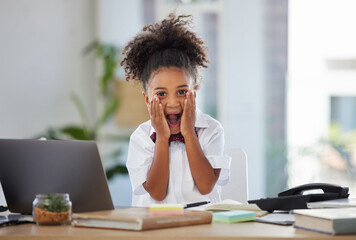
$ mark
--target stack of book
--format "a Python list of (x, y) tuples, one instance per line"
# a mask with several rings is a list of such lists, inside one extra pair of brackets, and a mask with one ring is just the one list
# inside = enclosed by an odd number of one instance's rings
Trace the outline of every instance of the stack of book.
[(356, 208), (322, 208), (320, 209), (308, 209), (294, 210), (295, 220), (294, 227), (297, 228), (319, 232), (333, 235), (346, 234), (356, 234)]

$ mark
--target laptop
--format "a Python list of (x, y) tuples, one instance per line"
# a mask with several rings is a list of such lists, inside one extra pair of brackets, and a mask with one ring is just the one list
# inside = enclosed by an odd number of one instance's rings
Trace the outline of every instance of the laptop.
[(102, 164), (96, 143), (92, 141), (49, 140), (0, 139), (0, 181), (9, 210), (14, 213), (32, 214), (32, 203), (36, 194), (51, 193), (68, 193), (72, 204), (72, 211), (76, 213), (82, 212), (114, 209), (112, 200), (108, 186), (106, 176)]

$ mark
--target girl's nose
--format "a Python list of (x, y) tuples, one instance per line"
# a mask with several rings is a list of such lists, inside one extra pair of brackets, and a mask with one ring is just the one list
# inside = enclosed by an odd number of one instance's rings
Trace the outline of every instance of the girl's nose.
[(166, 104), (167, 107), (176, 107), (180, 105), (179, 99), (175, 96), (172, 96), (168, 97)]

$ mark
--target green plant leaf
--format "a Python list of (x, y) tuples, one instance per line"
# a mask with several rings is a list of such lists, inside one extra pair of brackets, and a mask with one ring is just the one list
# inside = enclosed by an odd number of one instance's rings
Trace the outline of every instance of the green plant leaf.
[(107, 178), (110, 180), (114, 175), (119, 174), (127, 174), (128, 172), (128, 171), (125, 165), (119, 164), (115, 166), (107, 169), (106, 172)]
[(42, 204), (39, 204), (36, 206), (44, 210), (52, 212), (65, 212), (69, 210), (70, 208), (70, 207), (67, 203), (66, 199), (60, 196), (56, 196), (55, 194), (47, 194), (45, 198), (44, 199)]
[(119, 48), (113, 45), (107, 44), (99, 44), (97, 47), (97, 56), (103, 60), (103, 73), (100, 82), (101, 89), (103, 96), (109, 96), (109, 94), (108, 90), (110, 85), (114, 79), (115, 73), (118, 63), (119, 58), (120, 50)]
[(99, 45), (99, 42), (96, 40), (93, 41), (84, 48), (83, 51), (84, 54), (88, 54), (93, 51), (97, 49)]
[(65, 134), (69, 136), (73, 139), (80, 140), (94, 140), (95, 137), (94, 134), (89, 133), (84, 127), (78, 126), (65, 126), (67, 127), (60, 128), (60, 131)]
[(94, 127), (94, 130), (95, 132), (114, 114), (119, 104), (119, 103), (118, 99), (114, 98), (111, 98), (108, 102), (100, 118), (96, 123)]
[(87, 54), (93, 51), (96, 51), (96, 54), (99, 59), (102, 60), (103, 70), (103, 72), (100, 78), (100, 82), (99, 82), (102, 95), (106, 97), (110, 97), (112, 93), (109, 90), (110, 85), (114, 80), (114, 78), (117, 67), (119, 61), (120, 53), (120, 48), (114, 45), (110, 44), (101, 43), (96, 40), (92, 42), (84, 49), (84, 53)]
[(83, 124), (83, 128), (85, 128), (85, 131), (89, 131), (89, 119), (87, 114), (85, 110), (84, 104), (83, 103), (77, 94), (73, 93), (71, 96), (71, 99), (73, 103), (76, 107), (82, 120)]

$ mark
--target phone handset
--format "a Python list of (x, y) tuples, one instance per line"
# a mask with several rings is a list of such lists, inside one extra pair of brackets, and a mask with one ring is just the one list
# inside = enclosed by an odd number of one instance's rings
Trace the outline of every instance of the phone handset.
[[(323, 201), (342, 198), (348, 198), (349, 194), (348, 195), (349, 188), (326, 183), (310, 183), (295, 187), (279, 193), (278, 197), (272, 198), (263, 198), (254, 200), (250, 200), (247, 202), (256, 204), (262, 209), (271, 212), (275, 210), (279, 210), (288, 211), (295, 209), (307, 209), (307, 203), (310, 202)], [(319, 190), (320, 188), (324, 193), (302, 194), (306, 191), (311, 190)]]
[(302, 195), (304, 191), (313, 190), (317, 190), (321, 189), (324, 193), (329, 193), (338, 194), (338, 198), (346, 198), (350, 195), (348, 194), (349, 188), (347, 187), (343, 187), (336, 185), (325, 183), (308, 183), (310, 184), (306, 184), (295, 187), (279, 193), (278, 195), (279, 197), (284, 196)]

